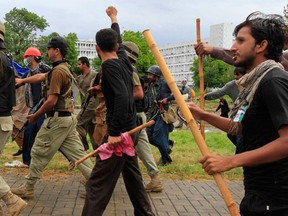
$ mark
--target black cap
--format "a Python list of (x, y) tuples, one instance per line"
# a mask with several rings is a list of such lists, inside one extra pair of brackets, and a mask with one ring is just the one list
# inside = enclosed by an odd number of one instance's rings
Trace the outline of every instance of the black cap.
[(48, 48), (58, 48), (60, 51), (63, 57), (65, 57), (68, 52), (68, 45), (65, 39), (59, 36), (54, 36), (56, 37), (52, 37), (50, 41), (49, 40), (48, 44), (46, 44), (42, 45)]

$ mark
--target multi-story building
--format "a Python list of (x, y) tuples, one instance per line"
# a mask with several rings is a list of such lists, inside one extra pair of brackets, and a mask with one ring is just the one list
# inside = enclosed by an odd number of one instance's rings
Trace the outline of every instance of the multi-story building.
[(217, 47), (229, 48), (232, 46), (234, 37), (232, 36), (235, 26), (233, 23), (220, 23), (222, 24), (218, 24), (210, 26), (210, 36), (209, 43), (214, 46)]
[(76, 46), (78, 51), (78, 55), (79, 57), (84, 56), (88, 58), (90, 62), (95, 58), (97, 57), (96, 47), (96, 43), (94, 39), (93, 41), (92, 39), (90, 40), (80, 40), (76, 42)]
[[(194, 49), (193, 44), (196, 42), (186, 42), (181, 44), (168, 45), (160, 47), (159, 49), (169, 69), (177, 84), (180, 85), (182, 80), (185, 78), (188, 80), (188, 85), (193, 86), (194, 84), (193, 79), (193, 73), (191, 69), (194, 60), (197, 56)], [(233, 43), (233, 38), (232, 34), (235, 26), (231, 23), (222, 23), (220, 24), (212, 25), (210, 28), (210, 38), (202, 41), (208, 41), (212, 45), (218, 47), (230, 48)], [(76, 42), (76, 46), (78, 50), (79, 56), (86, 56), (91, 62), (97, 55), (95, 48), (96, 44), (95, 40), (80, 40)]]
[[(190, 71), (195, 55), (196, 55), (193, 46), (193, 42), (189, 43), (185, 43), (174, 45), (170, 45), (160, 48), (160, 52), (161, 52), (174, 78), (179, 85), (184, 77), (188, 79), (188, 84), (193, 84), (192, 75), (194, 74)], [(78, 56), (85, 56), (91, 61), (97, 56), (96, 49), (95, 50), (96, 42), (93, 40), (80, 40), (76, 42), (76, 46), (78, 51)]]
[(192, 65), (196, 54), (194, 49), (193, 42), (188, 42), (184, 43), (171, 45), (169, 45), (159, 48), (159, 49), (169, 69), (176, 82), (179, 86), (181, 82), (185, 77), (188, 81), (189, 86), (190, 85), (194, 85), (192, 77), (193, 76), (193, 72), (191, 70)]

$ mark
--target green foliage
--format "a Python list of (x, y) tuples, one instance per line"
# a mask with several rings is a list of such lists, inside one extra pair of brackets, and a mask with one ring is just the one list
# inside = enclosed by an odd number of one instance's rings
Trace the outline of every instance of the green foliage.
[[(233, 73), (234, 71), (234, 66), (229, 65), (220, 60), (217, 60), (209, 56), (207, 58), (203, 58), (203, 62), (204, 80), (204, 88), (206, 89), (207, 87), (212, 88), (222, 87), (224, 85), (228, 82), (234, 79)], [(192, 70), (193, 71), (194, 71), (193, 79), (196, 87), (199, 88), (200, 84), (199, 77), (199, 64), (198, 59), (195, 59), (193, 63)]]
[(288, 20), (288, 3), (285, 8), (285, 5), (284, 7), (284, 11), (283, 11), (285, 19)]
[(92, 68), (96, 70), (97, 71), (98, 71), (101, 65), (101, 61), (99, 57), (97, 57), (93, 59), (92, 62)]
[(6, 30), (5, 44), (8, 52), (12, 55), (15, 61), (19, 63), (23, 61), (23, 55), (25, 51), (29, 46), (34, 45), (34, 40), (36, 35), (36, 31), (44, 31), (49, 25), (46, 20), (42, 17), (40, 17), (34, 13), (30, 12), (24, 8), (20, 9), (14, 8), (6, 14), (4, 19), (6, 20), (5, 24)]
[(146, 41), (141, 32), (128, 31), (124, 31), (122, 34), (122, 40), (125, 41), (131, 41), (135, 43), (139, 48), (139, 57), (135, 65), (139, 73), (140, 77), (142, 77), (146, 71), (151, 65), (155, 65), (157, 63), (156, 62), (152, 54)]
[(78, 39), (77, 34), (75, 33), (69, 33), (65, 38), (67, 42), (69, 47), (68, 48), (68, 53), (65, 59), (68, 60), (68, 61), (72, 68), (71, 67), (72, 71), (76, 74), (79, 74), (79, 72), (77, 68), (78, 58), (78, 52), (76, 47), (76, 43)]

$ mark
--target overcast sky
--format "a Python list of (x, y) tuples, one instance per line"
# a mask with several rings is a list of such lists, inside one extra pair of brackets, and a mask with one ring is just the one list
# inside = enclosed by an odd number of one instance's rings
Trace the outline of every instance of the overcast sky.
[(221, 0), (157, 0), (60, 0), (1, 0), (0, 13), (0, 19), (5, 22), (4, 18), (5, 14), (14, 8), (26, 8), (27, 10), (45, 18), (50, 25), (42, 35), (47, 35), (52, 32), (57, 32), (61, 35), (66, 35), (71, 32), (75, 32), (79, 39), (94, 39), (95, 34), (99, 29), (109, 27), (110, 25), (110, 20), (106, 14), (105, 9), (110, 5), (116, 6), (118, 10), (118, 19), (121, 30), (125, 30), (142, 31), (149, 28), (158, 46), (178, 43), (195, 41), (196, 35), (196, 18), (200, 18), (201, 24), (201, 39), (209, 38), (209, 27), (214, 24), (227, 23), (240, 24), (252, 11), (260, 11), (266, 13), (275, 13), (283, 15), (284, 6), (287, 6), (287, 0)]

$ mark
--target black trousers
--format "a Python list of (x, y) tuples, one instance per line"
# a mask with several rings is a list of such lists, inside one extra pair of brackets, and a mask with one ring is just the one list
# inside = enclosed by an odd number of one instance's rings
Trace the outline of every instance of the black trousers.
[(122, 174), (125, 185), (127, 191), (134, 208), (134, 216), (153, 216), (151, 205), (146, 192), (143, 185), (141, 173), (140, 174), (137, 158), (136, 156), (132, 157), (125, 154), (124, 153), (122, 157), (118, 157), (113, 154), (113, 156), (106, 160), (101, 161), (98, 155), (96, 161), (96, 165), (92, 171), (91, 176), (86, 185), (86, 191), (87, 193), (85, 202), (84, 207), (82, 212), (82, 216), (101, 216), (103, 213), (111, 197), (120, 174), (122, 171)]
[(276, 202), (271, 202), (264, 199), (263, 199), (255, 194), (247, 192), (241, 202), (240, 206), (240, 210), (241, 216), (288, 216), (288, 204), (282, 204), (275, 201)]

